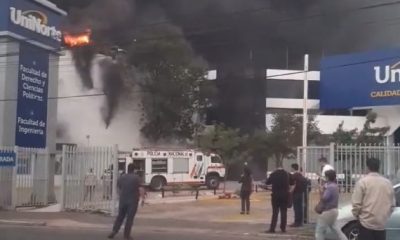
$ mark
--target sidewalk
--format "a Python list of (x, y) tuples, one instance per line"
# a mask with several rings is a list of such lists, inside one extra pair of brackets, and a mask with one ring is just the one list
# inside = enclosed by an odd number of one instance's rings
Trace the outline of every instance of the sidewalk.
[[(147, 205), (139, 209), (137, 219), (135, 222), (135, 231), (179, 231), (210, 231), (228, 234), (263, 235), (262, 232), (268, 229), (268, 224), (271, 216), (270, 199), (266, 193), (257, 193), (252, 196), (252, 210), (251, 215), (239, 215), (240, 200), (236, 199), (229, 199), (219, 200), (215, 197), (194, 202), (175, 203), (167, 204), (155, 204)], [(91, 228), (102, 229), (108, 231), (111, 227), (114, 219), (106, 216), (97, 214), (75, 213), (70, 213), (66, 212), (58, 213), (25, 212), (0, 212), (0, 224), (5, 224), (5, 221), (22, 221), (22, 223), (34, 223), (42, 227), (44, 223), (47, 227), (74, 228)], [(281, 237), (285, 236), (289, 239), (303, 239), (300, 237), (309, 237), (313, 235), (313, 226), (308, 226), (300, 229), (294, 229), (288, 228), (286, 235), (276, 234)], [(288, 225), (292, 222), (293, 217), (292, 210), (289, 210), (288, 219)]]

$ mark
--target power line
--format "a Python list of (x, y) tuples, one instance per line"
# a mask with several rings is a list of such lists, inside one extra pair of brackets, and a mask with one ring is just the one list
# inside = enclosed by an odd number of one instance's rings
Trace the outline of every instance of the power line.
[[(136, 39), (136, 41), (150, 41), (159, 39), (174, 38), (181, 38), (188, 37), (186, 38), (194, 37), (198, 35), (203, 35), (208, 33), (224, 31), (231, 30), (235, 27), (230, 26), (232, 27), (217, 28), (205, 31), (190, 32), (179, 35), (173, 35), (156, 37), (140, 39)], [(385, 7), (396, 5), (400, 4), (399, 0), (391, 2), (374, 4), (373, 4), (355, 8), (350, 9), (346, 9), (336, 12), (336, 14), (340, 13), (342, 14), (346, 14), (358, 11), (368, 10), (376, 8)], [(321, 13), (313, 13), (305, 16), (298, 17), (292, 18), (280, 19), (269, 21), (268, 20), (267, 24), (278, 24), (291, 22), (295, 22), (317, 18), (327, 16), (327, 14)], [(130, 43), (134, 40), (130, 39), (125, 42)], [(130, 38), (136, 38), (133, 34)], [(253, 9), (252, 11), (257, 11), (257, 9)]]
[[(185, 34), (175, 35), (169, 35), (157, 37), (148, 38), (140, 39), (136, 39), (139, 41), (150, 41), (159, 39), (174, 38), (178, 38), (193, 37), (198, 35), (202, 35), (207, 33), (218, 32), (225, 30), (230, 30), (234, 27), (225, 27), (223, 28), (217, 28), (205, 31), (190, 32)], [(336, 14), (340, 13), (345, 14), (357, 11), (368, 10), (376, 8), (391, 6), (400, 4), (400, 0), (397, 1), (382, 3), (367, 5), (355, 8), (350, 9), (346, 9), (336, 12)], [(327, 16), (327, 14), (321, 13), (313, 13), (308, 15), (295, 18), (290, 18), (274, 20), (267, 22), (269, 24), (277, 24), (291, 22), (295, 22), (303, 20), (307, 20), (319, 17)], [(242, 10), (224, 14), (225, 16), (249, 13), (254, 13), (267, 10), (274, 10), (269, 7), (264, 7), (260, 8)], [(167, 24), (168, 23), (172, 23), (169, 19), (164, 21), (157, 22), (155, 23), (145, 24), (135, 27), (141, 29), (139, 28), (151, 27), (157, 25)], [(32, 39), (26, 39), (21, 41), (29, 43)], [(135, 39), (130, 39), (125, 41), (130, 44)], [(214, 18), (221, 18), (221, 15), (215, 15)], [(132, 35), (131, 38), (135, 38), (135, 35)], [(375, 22), (369, 22), (371, 23), (366, 24), (373, 24)]]

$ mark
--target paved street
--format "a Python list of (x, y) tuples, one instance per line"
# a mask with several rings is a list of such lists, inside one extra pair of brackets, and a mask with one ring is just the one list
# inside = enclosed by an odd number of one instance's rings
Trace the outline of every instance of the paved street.
[[(95, 240), (107, 239), (106, 237), (108, 232), (104, 230), (94, 229), (63, 229), (59, 228), (37, 227), (6, 226), (5, 226), (0, 226), (1, 240), (72, 240), (70, 239), (78, 240), (82, 240), (97, 239)], [(264, 239), (262, 240), (277, 239), (277, 237), (256, 236), (246, 235), (246, 234), (234, 236), (230, 235), (226, 235), (204, 231), (200, 232), (156, 231), (146, 231), (136, 230), (133, 236), (135, 240), (145, 239), (146, 240), (189, 240), (187, 239), (196, 240), (206, 240), (210, 239), (217, 240), (239, 240), (244, 239), (253, 240)], [(284, 237), (279, 239), (294, 240), (294, 238)], [(121, 234), (114, 239), (123, 239)]]

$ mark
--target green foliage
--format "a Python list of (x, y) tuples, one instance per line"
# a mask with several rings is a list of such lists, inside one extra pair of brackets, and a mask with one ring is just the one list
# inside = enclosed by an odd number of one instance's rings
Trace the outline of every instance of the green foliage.
[(246, 158), (245, 148), (245, 144), (247, 140), (247, 136), (242, 136), (238, 129), (229, 128), (222, 124), (216, 124), (214, 128), (199, 136), (198, 143), (200, 148), (205, 151), (215, 152), (221, 156), (224, 162), (227, 166), (232, 164), (236, 162), (244, 161)]
[(195, 118), (196, 114), (202, 116), (206, 108), (210, 103), (210, 99), (215, 93), (215, 89), (205, 81), (206, 65), (201, 59), (197, 57), (189, 44), (182, 38), (162, 38), (158, 36), (173, 35), (181, 35), (179, 31), (173, 28), (153, 29), (149, 31), (140, 32), (136, 42), (129, 51), (128, 61), (135, 66), (137, 72), (136, 76), (140, 89), (143, 93), (141, 99), (144, 114), (143, 121), (142, 134), (149, 139), (155, 142), (160, 140), (177, 139), (184, 141), (193, 137), (194, 133), (199, 126)]
[[(302, 116), (297, 115), (289, 113), (278, 113), (280, 114), (275, 114), (272, 122), (272, 126), (268, 133), (270, 151), (275, 158), (277, 166), (281, 165), (284, 158), (296, 153), (296, 148), (302, 145), (302, 137), (303, 121)], [(310, 116), (308, 122), (308, 145), (312, 145), (321, 144), (324, 140), (322, 135), (315, 121), (313, 116)]]
[(377, 113), (371, 112), (366, 116), (366, 120), (362, 130), (358, 132), (358, 129), (346, 130), (343, 129), (343, 122), (339, 125), (336, 131), (332, 135), (331, 142), (342, 144), (383, 144), (385, 135), (389, 131), (390, 127), (372, 127), (371, 124), (375, 123), (377, 118)]

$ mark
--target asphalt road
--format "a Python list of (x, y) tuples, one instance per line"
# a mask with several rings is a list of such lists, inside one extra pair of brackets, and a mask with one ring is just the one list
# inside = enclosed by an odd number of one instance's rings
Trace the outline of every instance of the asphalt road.
[[(11, 226), (0, 225), (0, 239), (3, 240), (77, 240), (88, 240), (92, 239), (99, 240), (103, 239), (106, 240), (108, 232), (96, 229), (86, 229), (82, 230), (40, 227), (33, 227)], [(178, 240), (221, 240), (256, 240), (260, 239), (267, 240), (272, 238), (242, 235), (234, 236), (230, 235), (226, 236), (220, 234), (203, 232), (202, 233), (178, 232), (162, 232), (152, 231), (148, 232), (142, 231), (138, 231), (133, 234), (135, 240)], [(123, 238), (120, 234), (114, 239), (118, 240)]]

